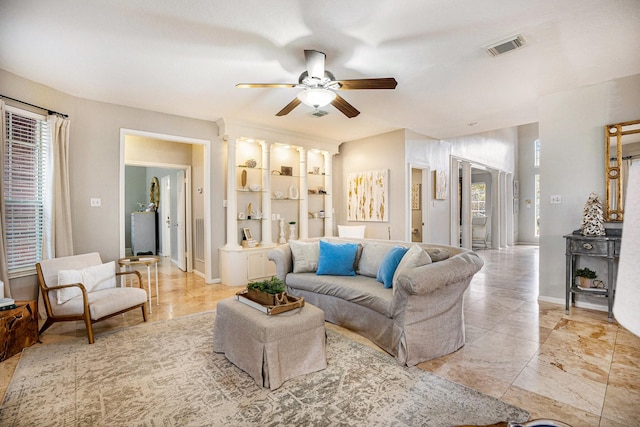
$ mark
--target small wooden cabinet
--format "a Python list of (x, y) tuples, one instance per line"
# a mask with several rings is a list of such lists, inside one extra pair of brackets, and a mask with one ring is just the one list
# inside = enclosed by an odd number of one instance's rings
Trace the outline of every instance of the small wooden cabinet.
[(261, 247), (232, 250), (224, 250), (220, 251), (220, 257), (221, 275), (225, 284), (232, 286), (245, 286), (247, 283), (269, 278), (276, 274), (275, 262), (268, 260), (267, 252), (275, 246), (269, 247)]
[(0, 311), (0, 361), (7, 359), (22, 351), (23, 348), (30, 346), (38, 342), (38, 326), (36, 301), (24, 301), (22, 302), (16, 301), (17, 308), (13, 309)]
[[(566, 245), (566, 313), (569, 313), (570, 305), (575, 304), (575, 295), (580, 293), (607, 298), (608, 306), (608, 319), (612, 322), (612, 311), (615, 293), (617, 270), (617, 263), (620, 253), (621, 236), (585, 236), (576, 233), (565, 235)], [(577, 259), (579, 256), (606, 258), (607, 271), (605, 288), (599, 289), (583, 289), (577, 286), (575, 282), (575, 275)]]

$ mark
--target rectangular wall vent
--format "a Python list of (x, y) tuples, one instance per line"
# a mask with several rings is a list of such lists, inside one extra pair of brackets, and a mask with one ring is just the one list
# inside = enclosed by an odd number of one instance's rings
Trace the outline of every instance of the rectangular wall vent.
[(521, 34), (514, 36), (507, 39), (486, 47), (487, 52), (492, 56), (497, 56), (517, 49), (522, 47), (527, 43)]

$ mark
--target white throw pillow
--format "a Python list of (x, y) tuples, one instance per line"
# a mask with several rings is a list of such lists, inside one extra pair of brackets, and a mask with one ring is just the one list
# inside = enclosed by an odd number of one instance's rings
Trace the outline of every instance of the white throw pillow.
[[(87, 292), (116, 287), (115, 266), (115, 261), (107, 263), (89, 267), (82, 270), (60, 270), (58, 273), (58, 285), (72, 284), (79, 283), (83, 284)], [(82, 294), (81, 290), (77, 287), (69, 287), (57, 291), (57, 300), (58, 304), (62, 304), (67, 301)]]
[(289, 243), (291, 249), (293, 260), (293, 273), (316, 272), (318, 264), (319, 254), (319, 245), (318, 241), (312, 242), (303, 242), (291, 240)]
[(410, 248), (405, 254), (402, 258), (400, 262), (397, 267), (393, 277), (393, 288), (395, 289), (397, 282), (398, 275), (403, 271), (410, 268), (413, 268), (432, 263), (431, 257), (429, 255), (425, 250), (418, 245), (414, 243)]
[(376, 278), (381, 264), (386, 255), (394, 246), (394, 244), (389, 244), (366, 242), (363, 246), (362, 254), (359, 261), (357, 274), (370, 277)]

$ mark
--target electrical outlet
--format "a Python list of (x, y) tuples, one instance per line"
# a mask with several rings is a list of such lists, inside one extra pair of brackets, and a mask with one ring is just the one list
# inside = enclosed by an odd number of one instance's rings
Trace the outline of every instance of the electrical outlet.
[(551, 195), (550, 198), (550, 204), (561, 204), (562, 202), (562, 196), (560, 195)]
[(90, 206), (93, 207), (101, 207), (101, 198), (91, 198), (90, 201)]

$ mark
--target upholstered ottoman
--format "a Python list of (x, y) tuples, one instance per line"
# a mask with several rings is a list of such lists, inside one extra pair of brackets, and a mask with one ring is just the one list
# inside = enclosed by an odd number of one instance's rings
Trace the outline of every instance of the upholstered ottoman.
[(218, 353), (224, 353), (228, 360), (251, 376), (257, 384), (274, 390), (281, 386), (283, 382), (297, 376), (321, 370), (326, 368), (326, 355), (325, 351), (326, 337), (324, 322), (324, 312), (318, 308), (308, 304), (301, 308), (274, 315), (268, 315), (239, 301), (234, 297), (219, 301), (214, 329), (213, 350)]

